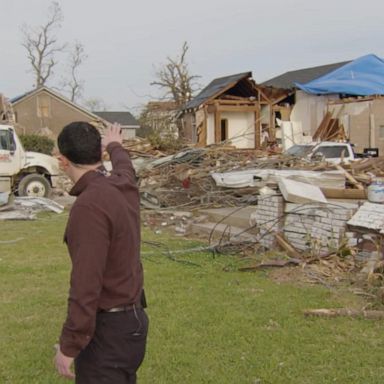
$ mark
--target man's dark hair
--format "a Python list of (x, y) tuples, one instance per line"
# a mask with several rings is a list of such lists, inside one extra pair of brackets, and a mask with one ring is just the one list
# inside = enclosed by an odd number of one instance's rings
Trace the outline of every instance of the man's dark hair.
[(72, 122), (64, 127), (58, 137), (58, 146), (60, 153), (73, 163), (78, 164), (94, 164), (101, 161), (101, 136), (98, 130), (92, 125), (86, 122)]

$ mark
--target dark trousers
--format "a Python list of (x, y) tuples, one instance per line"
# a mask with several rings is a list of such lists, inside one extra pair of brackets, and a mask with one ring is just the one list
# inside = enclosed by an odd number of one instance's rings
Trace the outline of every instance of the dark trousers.
[(102, 312), (97, 314), (96, 323), (96, 330), (94, 336), (89, 344), (78, 356), (75, 360), (75, 364), (76, 384), (136, 384), (136, 372), (143, 360), (145, 354), (145, 350), (148, 327), (148, 318), (143, 308), (139, 308), (123, 312), (106, 313)]

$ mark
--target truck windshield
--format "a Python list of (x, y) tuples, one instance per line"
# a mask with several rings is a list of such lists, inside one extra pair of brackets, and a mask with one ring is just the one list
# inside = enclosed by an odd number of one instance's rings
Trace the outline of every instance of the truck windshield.
[(0, 150), (6, 150), (10, 151), (11, 149), (11, 133), (7, 130), (0, 130)]
[(326, 158), (335, 158), (348, 157), (349, 155), (347, 148), (344, 144), (339, 146), (322, 146), (318, 148), (314, 151), (313, 155), (320, 154)]
[(292, 156), (300, 157), (304, 157), (309, 154), (314, 147), (314, 145), (300, 145), (296, 144), (298, 145), (294, 145), (288, 149), (285, 153), (286, 154)]

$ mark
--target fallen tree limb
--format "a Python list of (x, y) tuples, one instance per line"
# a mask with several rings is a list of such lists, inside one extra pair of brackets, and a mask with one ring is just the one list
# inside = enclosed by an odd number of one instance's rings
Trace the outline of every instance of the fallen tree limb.
[(340, 317), (363, 318), (375, 320), (384, 320), (384, 311), (376, 310), (359, 310), (344, 308), (335, 308), (333, 309), (321, 309), (305, 310), (303, 314), (307, 317), (311, 316), (318, 317), (324, 317), (329, 318)]
[(274, 267), (278, 267), (295, 266), (300, 265), (303, 261), (299, 259), (289, 258), (291, 259), (283, 260), (273, 260), (266, 262), (262, 262), (253, 266), (251, 266), (239, 268), (239, 271), (245, 272), (248, 271), (252, 271), (257, 270)]

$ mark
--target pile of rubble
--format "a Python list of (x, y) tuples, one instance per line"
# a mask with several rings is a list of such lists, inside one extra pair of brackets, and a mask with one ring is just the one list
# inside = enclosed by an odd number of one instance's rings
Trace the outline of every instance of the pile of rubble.
[(374, 177), (384, 176), (384, 158), (377, 158), (361, 159), (351, 164), (336, 165), (322, 161), (317, 162), (264, 151), (246, 150), (238, 150), (223, 146), (212, 147), (187, 149), (176, 154), (151, 161), (141, 162), (137, 170), (143, 205), (149, 208), (207, 207), (234, 206), (250, 204), (254, 204), (259, 190), (266, 186), (278, 190), (278, 179), (283, 178), (320, 186), (325, 196), (333, 198), (366, 198), (366, 188)]
[[(214, 252), (230, 251), (238, 254), (259, 255), (269, 250), (283, 250), (289, 257), (252, 263), (241, 269), (248, 270), (295, 265), (301, 266), (308, 281), (328, 285), (360, 274), (361, 270), (368, 279), (382, 278), (382, 224), (384, 220), (384, 205), (367, 202), (367, 188), (375, 178), (384, 176), (384, 158), (363, 158), (348, 164), (336, 165), (322, 161), (315, 162), (286, 156), (282, 154), (257, 151), (238, 150), (228, 147), (213, 147), (189, 149), (179, 153), (143, 164), (138, 170), (139, 182), (143, 205), (150, 210), (145, 210), (144, 223), (156, 233), (160, 233), (167, 228), (179, 236), (192, 235), (205, 236), (209, 241), (208, 248)], [(239, 212), (247, 213), (242, 219)], [(220, 210), (226, 213), (218, 216)]]
[[(124, 142), (124, 147), (129, 150), (137, 174), (143, 207), (154, 209), (164, 208), (175, 209), (194, 209), (205, 207), (243, 206), (256, 203), (258, 191), (265, 186), (278, 190), (278, 182), (280, 178), (289, 179), (319, 186), (326, 198), (366, 198), (366, 188), (374, 177), (384, 177), (384, 158), (373, 158), (361, 159), (350, 164), (334, 165), (325, 161), (311, 161), (264, 150), (240, 150), (229, 146), (219, 145), (202, 148), (187, 148), (170, 155), (154, 149), (146, 139), (137, 139)], [(72, 183), (63, 175), (56, 193), (62, 196), (70, 190)]]

